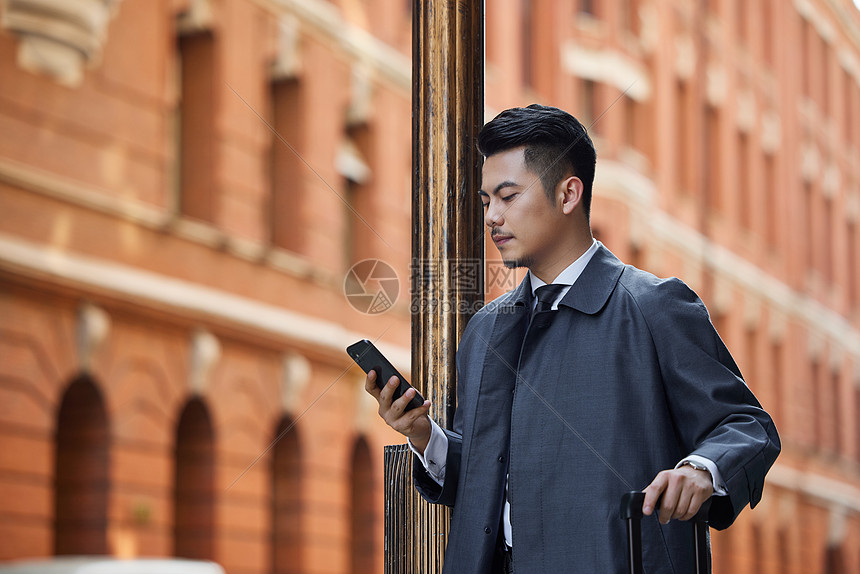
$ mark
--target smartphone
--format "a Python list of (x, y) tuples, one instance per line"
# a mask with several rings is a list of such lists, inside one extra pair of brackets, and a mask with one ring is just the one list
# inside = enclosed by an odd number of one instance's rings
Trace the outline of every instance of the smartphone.
[[(373, 344), (370, 340), (364, 339), (347, 347), (346, 351), (365, 372), (369, 374), (371, 370), (376, 371), (376, 384), (381, 390), (392, 376), (398, 377), (400, 383), (393, 396), (393, 400), (398, 400), (411, 386), (406, 380)], [(407, 405), (405, 409), (407, 411), (422, 405), (426, 401), (416, 390), (416, 394)]]

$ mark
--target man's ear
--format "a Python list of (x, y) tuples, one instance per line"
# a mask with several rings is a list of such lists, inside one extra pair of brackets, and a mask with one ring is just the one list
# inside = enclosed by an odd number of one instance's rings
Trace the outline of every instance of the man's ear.
[(571, 214), (581, 202), (584, 187), (582, 182), (577, 176), (571, 176), (561, 182), (560, 184), (562, 195), (562, 210), (565, 215)]

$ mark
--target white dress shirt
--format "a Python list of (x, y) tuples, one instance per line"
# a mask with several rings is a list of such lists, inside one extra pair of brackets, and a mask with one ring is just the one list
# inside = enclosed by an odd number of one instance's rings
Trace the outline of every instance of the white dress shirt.
[[(419, 459), (431, 478), (441, 486), (445, 483), (445, 462), (447, 457), (448, 439), (441, 427), (431, 419), (431, 437), (422, 456), (412, 445), (411, 441), (407, 441), (410, 448)], [(592, 244), (587, 251), (565, 269), (551, 282), (567, 286), (560, 292), (552, 305), (552, 310), (557, 310), (559, 301), (564, 297), (583, 271), (601, 244), (594, 239)], [(703, 457), (696, 455), (690, 455), (678, 463), (675, 468), (679, 467), (686, 462), (694, 462), (705, 466), (710, 471), (714, 488), (714, 495), (725, 495), (727, 491), (717, 468), (713, 462)], [(511, 522), (510, 517), (510, 504), (506, 494), (503, 515), (503, 526), (505, 542), (509, 547), (513, 546)], [(533, 312), (536, 302), (535, 290), (547, 284), (529, 271), (528, 275), (533, 297)]]

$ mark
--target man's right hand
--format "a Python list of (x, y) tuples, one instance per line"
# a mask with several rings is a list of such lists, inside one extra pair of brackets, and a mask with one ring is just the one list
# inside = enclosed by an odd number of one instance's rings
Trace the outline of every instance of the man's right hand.
[(381, 390), (376, 383), (377, 372), (372, 370), (367, 376), (365, 386), (366, 391), (374, 397), (379, 404), (378, 412), (382, 419), (392, 428), (409, 439), (413, 447), (423, 454), (431, 436), (431, 422), (428, 414), (431, 404), (429, 400), (425, 400), (421, 406), (404, 412), (405, 407), (416, 394), (415, 388), (410, 387), (398, 400), (392, 401), (393, 394), (400, 384), (399, 379), (395, 376), (391, 377), (385, 386)]

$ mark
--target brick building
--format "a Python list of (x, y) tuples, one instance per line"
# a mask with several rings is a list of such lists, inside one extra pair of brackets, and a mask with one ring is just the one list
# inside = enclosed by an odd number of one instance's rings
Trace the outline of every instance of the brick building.
[[(60, 553), (107, 553), (122, 556), (177, 555), (215, 559), (230, 572), (377, 572), (382, 570), (382, 445), (401, 441), (380, 423), (343, 348), (361, 337), (373, 338), (407, 372), (409, 360), (411, 2), (384, 0), (8, 0), (0, 21), (0, 560)], [(565, 107), (591, 126), (599, 156), (593, 215), (596, 235), (623, 259), (662, 276), (678, 275), (700, 293), (756, 395), (774, 416), (784, 442), (761, 504), (726, 532), (713, 535), (715, 572), (827, 573), (860, 571), (860, 92), (860, 13), (849, 0), (488, 0), (486, 8), (487, 114), (536, 101)], [(358, 310), (343, 292), (349, 267), (367, 258), (382, 258), (400, 277), (398, 296), (384, 314)], [(488, 273), (490, 295), (510, 285)]]

